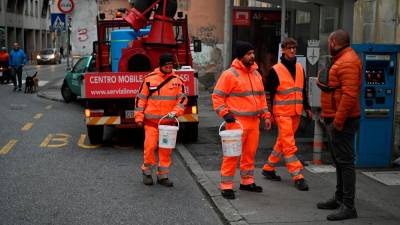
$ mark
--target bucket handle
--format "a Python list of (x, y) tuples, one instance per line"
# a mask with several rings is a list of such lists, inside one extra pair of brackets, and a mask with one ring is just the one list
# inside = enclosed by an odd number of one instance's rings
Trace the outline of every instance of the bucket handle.
[[(235, 120), (235, 123), (238, 123), (240, 126), (242, 131), (243, 131), (243, 127), (241, 123), (237, 120)], [(222, 126), (227, 122), (223, 121), (220, 126), (219, 128), (219, 132), (221, 132), (221, 130)]]
[[(168, 116), (168, 114), (165, 115), (159, 120), (158, 125), (160, 125), (160, 122)], [(179, 120), (175, 117), (173, 118), (177, 121), (178, 129), (180, 126)]]

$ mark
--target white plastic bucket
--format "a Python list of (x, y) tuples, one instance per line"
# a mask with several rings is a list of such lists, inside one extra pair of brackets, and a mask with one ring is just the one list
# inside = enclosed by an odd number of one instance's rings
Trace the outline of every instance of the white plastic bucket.
[(222, 123), (219, 128), (219, 134), (221, 138), (222, 148), (224, 157), (225, 156), (240, 156), (242, 152), (242, 141), (243, 127), (240, 123), (240, 122), (236, 120), (236, 122), (240, 125), (241, 129), (237, 129), (225, 130), (221, 131), (222, 126), (226, 123), (224, 122)]
[(160, 120), (158, 125), (159, 135), (159, 147), (164, 148), (171, 148), (169, 149), (175, 148), (176, 144), (177, 133), (179, 129), (179, 121), (175, 118), (178, 124), (178, 126), (162, 125), (160, 125), (161, 120), (165, 118), (168, 115), (164, 115)]

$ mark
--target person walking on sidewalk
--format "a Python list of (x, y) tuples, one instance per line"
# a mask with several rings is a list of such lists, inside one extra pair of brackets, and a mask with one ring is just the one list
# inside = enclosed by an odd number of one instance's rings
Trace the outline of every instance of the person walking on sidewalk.
[(255, 192), (262, 192), (262, 187), (256, 185), (254, 181), (254, 160), (259, 141), (259, 130), (260, 116), (265, 120), (267, 130), (271, 128), (270, 113), (267, 106), (262, 78), (258, 71), (258, 67), (255, 61), (254, 47), (249, 42), (238, 41), (236, 44), (236, 52), (237, 58), (233, 60), (231, 67), (223, 72), (217, 82), (212, 95), (213, 107), (217, 114), (224, 119), (227, 124), (225, 129), (240, 129), (240, 125), (234, 122), (237, 120), (243, 125), (242, 146), (242, 152), (241, 156), (224, 156), (221, 167), (221, 181), (220, 185), (221, 193), (224, 198), (231, 199), (235, 199), (234, 188), (234, 178), (238, 161), (240, 160), (240, 173), (241, 177), (240, 184), (240, 190)]
[[(135, 121), (139, 127), (144, 127), (145, 132), (144, 149), (144, 162), (141, 167), (143, 175), (143, 183), (146, 185), (153, 185), (152, 170), (157, 164), (155, 155), (158, 145), (159, 132), (158, 127), (158, 123), (163, 116), (168, 115), (167, 119), (163, 119), (162, 124), (172, 124), (176, 121), (174, 118), (183, 114), (184, 108), (187, 101), (183, 82), (173, 71), (173, 56), (169, 54), (162, 54), (159, 59), (159, 68), (157, 68), (151, 73), (145, 77), (137, 95), (135, 111)], [(157, 170), (157, 183), (167, 187), (172, 187), (173, 183), (168, 178), (171, 161), (171, 157), (172, 149), (158, 147), (158, 158), (159, 160)]]
[(8, 84), (10, 79), (9, 70), (9, 55), (6, 47), (1, 47), (0, 52), (0, 72), (2, 72), (2, 77), (0, 77), (1, 81), (2, 84), (6, 83)]
[(18, 43), (14, 43), (13, 45), (13, 49), (10, 53), (9, 62), (9, 66), (12, 72), (12, 76), (14, 87), (14, 91), (16, 91), (18, 86), (18, 91), (22, 91), (22, 77), (23, 67), (27, 62), (27, 57), (25, 53), (20, 47)]
[(325, 202), (321, 202), (316, 205), (320, 209), (339, 209), (339, 211), (327, 216), (327, 220), (343, 220), (357, 217), (357, 213), (354, 206), (355, 192), (355, 186), (354, 143), (355, 134), (359, 127), (360, 109), (360, 102), (362, 71), (361, 63), (356, 53), (350, 46), (350, 40), (348, 32), (341, 30), (336, 30), (329, 35), (328, 40), (328, 45), (329, 51), (333, 59), (333, 63), (329, 70), (327, 87), (330, 89), (321, 88), (321, 116), (325, 124), (327, 134), (328, 144), (336, 169), (337, 180), (336, 191), (334, 197)]
[(300, 122), (302, 112), (304, 107), (308, 117), (312, 118), (311, 110), (307, 100), (304, 69), (302, 68), (301, 64), (296, 62), (296, 56), (297, 41), (292, 38), (285, 38), (282, 42), (281, 46), (283, 54), (280, 63), (274, 65), (267, 80), (266, 89), (270, 94), (272, 109), (272, 113), (279, 130), (278, 136), (272, 152), (269, 156), (267, 161), (263, 168), (262, 174), (269, 180), (280, 181), (281, 177), (275, 174), (275, 166), (283, 157), (286, 163), (287, 168), (292, 177), (296, 188), (302, 191), (307, 191), (309, 188), (302, 173), (303, 168), (302, 164), (295, 154), (298, 149), (295, 143), (295, 134)]

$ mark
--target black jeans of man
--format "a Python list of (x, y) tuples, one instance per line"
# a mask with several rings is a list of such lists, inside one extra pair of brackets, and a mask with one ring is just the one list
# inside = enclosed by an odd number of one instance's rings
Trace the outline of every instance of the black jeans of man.
[(328, 147), (332, 155), (333, 161), (336, 166), (337, 183), (336, 187), (335, 198), (336, 200), (341, 202), (349, 208), (354, 208), (355, 188), (355, 184), (356, 180), (354, 160), (354, 142), (355, 134), (358, 130), (359, 126), (359, 118), (348, 118), (345, 123), (343, 130), (340, 131), (335, 128), (331, 122), (326, 122), (326, 127), (328, 143)]
[(15, 89), (17, 88), (17, 84), (18, 84), (18, 88), (21, 89), (22, 87), (22, 71), (23, 67), (21, 66), (20, 66), (16, 68), (12, 67), (12, 76), (14, 88)]

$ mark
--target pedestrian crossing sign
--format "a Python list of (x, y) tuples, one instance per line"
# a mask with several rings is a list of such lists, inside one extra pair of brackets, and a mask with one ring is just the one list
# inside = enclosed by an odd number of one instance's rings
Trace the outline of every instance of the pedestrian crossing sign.
[(52, 29), (59, 32), (61, 31), (65, 31), (66, 29), (66, 27), (65, 14), (61, 13), (52, 13), (51, 16), (51, 25)]

